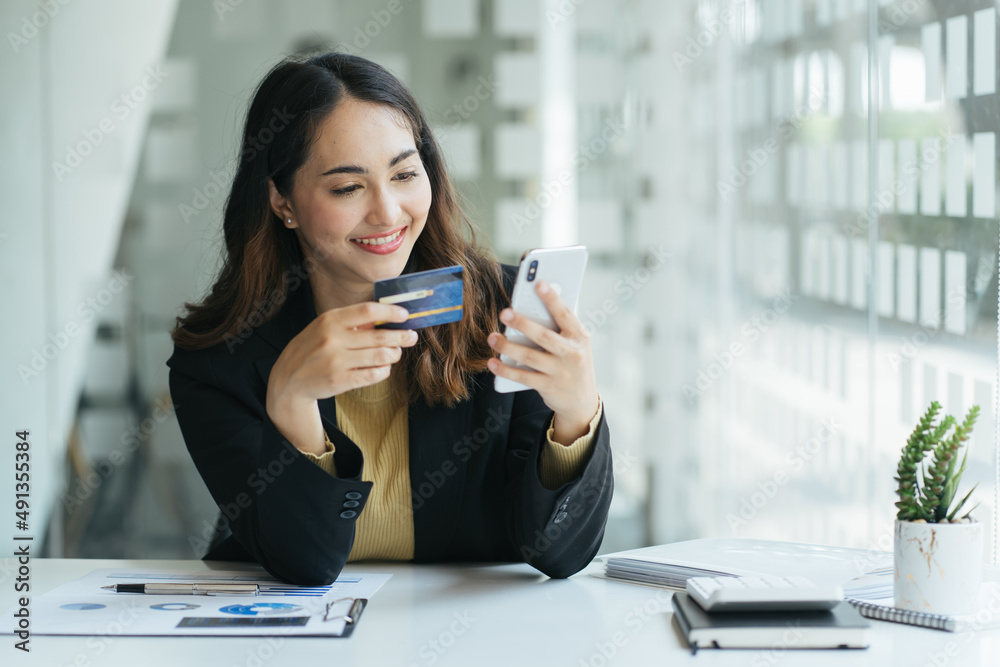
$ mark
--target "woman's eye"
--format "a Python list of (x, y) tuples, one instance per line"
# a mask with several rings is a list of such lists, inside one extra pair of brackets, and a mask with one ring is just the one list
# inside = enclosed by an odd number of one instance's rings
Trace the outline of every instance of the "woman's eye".
[(361, 187), (357, 185), (351, 185), (346, 187), (332, 190), (334, 194), (343, 196), (351, 194)]
[(417, 177), (418, 173), (414, 171), (410, 172), (406, 172), (399, 174), (395, 178), (396, 180), (405, 182), (413, 179)]

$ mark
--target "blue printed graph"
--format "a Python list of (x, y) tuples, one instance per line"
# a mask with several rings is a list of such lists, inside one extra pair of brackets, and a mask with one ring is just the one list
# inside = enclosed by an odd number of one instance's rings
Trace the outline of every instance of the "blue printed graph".
[(220, 612), (236, 615), (251, 616), (285, 614), (296, 612), (303, 608), (299, 605), (284, 603), (253, 603), (255, 604), (237, 605), (231, 605), (220, 608)]

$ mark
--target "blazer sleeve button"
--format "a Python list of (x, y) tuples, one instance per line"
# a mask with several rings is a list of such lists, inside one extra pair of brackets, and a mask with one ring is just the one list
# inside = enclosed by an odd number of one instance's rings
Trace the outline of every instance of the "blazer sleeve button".
[(355, 500), (348, 500), (343, 503), (343, 507), (346, 508), (356, 508), (360, 505), (359, 501)]
[(362, 497), (362, 493), (355, 491), (350, 491), (345, 494), (346, 499), (351, 500), (360, 500)]
[(340, 513), (340, 518), (349, 520), (357, 516), (357, 513), (353, 510), (348, 509)]

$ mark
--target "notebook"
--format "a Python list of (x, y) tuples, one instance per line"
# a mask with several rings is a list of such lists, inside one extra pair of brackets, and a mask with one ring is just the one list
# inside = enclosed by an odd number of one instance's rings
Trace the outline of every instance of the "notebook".
[(995, 582), (986, 582), (981, 587), (979, 596), (977, 613), (968, 615), (956, 616), (906, 610), (894, 607), (891, 592), (883, 599), (858, 599), (848, 594), (847, 600), (864, 616), (874, 619), (912, 625), (951, 632), (973, 631), (1000, 628), (1000, 585)]
[(748, 612), (706, 613), (686, 592), (678, 591), (673, 594), (674, 619), (694, 653), (700, 648), (764, 648), (775, 649), (867, 648), (869, 644), (870, 624), (847, 602), (839, 603), (832, 611)]

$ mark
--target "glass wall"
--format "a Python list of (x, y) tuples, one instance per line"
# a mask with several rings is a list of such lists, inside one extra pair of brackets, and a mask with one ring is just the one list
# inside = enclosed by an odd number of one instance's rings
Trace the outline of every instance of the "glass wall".
[[(195, 557), (203, 552), (218, 513), (184, 449), (167, 388), (168, 332), (183, 303), (202, 297), (219, 267), (222, 210), (235, 165), (237, 137), (254, 86), (271, 66), (286, 55), (335, 50), (363, 55), (388, 67), (412, 88), (436, 131), (470, 215), (500, 259), (514, 263), (527, 248), (584, 242), (591, 252), (579, 316), (592, 334), (598, 381), (613, 434), (616, 493), (604, 551), (705, 536), (739, 536), (890, 548), (896, 460), (904, 441), (932, 399), (956, 417), (981, 406), (965, 481), (977, 485), (975, 514), (993, 531), (996, 485), (997, 269), (997, 7), (989, 0), (229, 0), (162, 0), (141, 4), (104, 0), (120, 23), (104, 21), (95, 6), (70, 4), (23, 40), (0, 68), (4, 81), (20, 92), (8, 113), (8, 145), (29, 146), (30, 168), (9, 165), (4, 196), (34, 224), (0, 231), (0, 247), (15, 303), (44, 305), (6, 341), (17, 358), (2, 381), (8, 432), (28, 427), (43, 441), (41, 514), (49, 515), (46, 545), (51, 556)], [(8, 26), (36, 20), (37, 2), (15, 0), (0, 13)], [(78, 333), (39, 367), (32, 366), (72, 323)], [(110, 295), (86, 322), (74, 308)]]
[(643, 204), (665, 233), (678, 265), (665, 286), (670, 295), (648, 316), (654, 330), (650, 356), (661, 361), (648, 385), (655, 398), (645, 439), (656, 473), (651, 498), (655, 542), (709, 533), (891, 548), (895, 467), (903, 442), (931, 400), (961, 419), (973, 403), (983, 410), (972, 443), (966, 481), (976, 484), (977, 518), (994, 526), (997, 213), (996, 7), (989, 1), (854, 2), (850, 0), (758, 0), (641, 5), (642, 26), (670, 26), (651, 51), (637, 85), (643, 122), (636, 159), (654, 186)]

